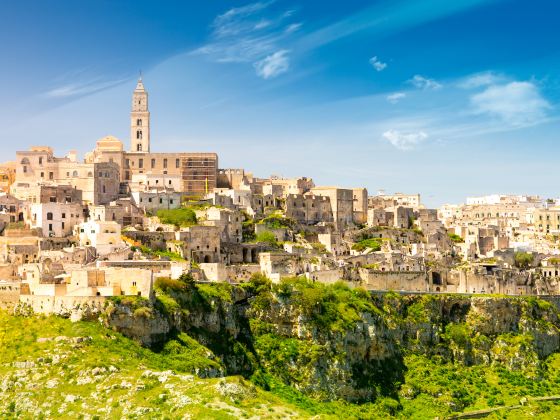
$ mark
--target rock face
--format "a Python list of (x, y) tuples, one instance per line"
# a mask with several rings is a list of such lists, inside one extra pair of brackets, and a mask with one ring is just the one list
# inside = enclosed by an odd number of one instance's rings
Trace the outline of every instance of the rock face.
[(403, 296), (392, 294), (370, 296), (348, 291), (344, 298), (329, 297), (331, 306), (322, 305), (320, 300), (307, 299), (314, 294), (304, 290), (293, 290), (289, 293), (276, 290), (254, 293), (233, 287), (229, 292), (203, 297), (194, 290), (169, 291), (155, 304), (147, 302), (138, 307), (122, 304), (109, 305), (105, 319), (107, 325), (147, 346), (156, 347), (178, 332), (186, 333), (208, 348), (221, 359), (227, 374), (244, 374), (266, 382), (272, 377), (309, 395), (323, 400), (342, 399), (350, 401), (366, 401), (394, 393), (402, 380), (404, 371), (403, 356), (408, 353), (419, 353), (465, 364), (499, 364), (511, 369), (523, 369), (533, 374), (541, 360), (560, 349), (559, 312), (556, 305), (537, 298), (468, 297), (448, 295)]
[(133, 338), (144, 346), (151, 347), (164, 340), (170, 331), (171, 326), (169, 320), (162, 314), (152, 308), (145, 311), (139, 311), (127, 304), (113, 303), (106, 308), (106, 324), (126, 336)]

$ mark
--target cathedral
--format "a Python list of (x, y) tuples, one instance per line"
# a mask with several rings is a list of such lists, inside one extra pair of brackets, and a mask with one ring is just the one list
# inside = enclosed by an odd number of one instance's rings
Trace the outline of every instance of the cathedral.
[[(150, 113), (148, 106), (148, 93), (140, 77), (132, 95), (132, 103), (130, 117), (130, 150), (126, 151), (122, 142), (113, 136), (108, 136), (97, 141), (95, 149), (85, 155), (84, 161), (78, 161), (76, 152), (72, 151), (62, 158), (55, 156), (52, 148), (45, 146), (33, 146), (29, 150), (16, 152), (16, 169), (14, 182), (10, 187), (12, 193), (19, 199), (34, 202), (39, 193), (49, 186), (70, 186), (81, 193), (80, 201), (87, 205), (103, 205), (121, 197), (126, 197), (135, 192), (144, 191), (155, 191), (158, 196), (158, 201), (166, 197), (173, 197), (173, 206), (180, 205), (180, 196), (202, 197), (216, 187), (218, 172), (218, 157), (216, 153), (194, 153), (188, 152), (166, 153), (151, 153)], [(68, 198), (62, 201), (69, 203), (75, 201)], [(68, 226), (64, 222), (60, 226)]]
[(132, 102), (130, 118), (130, 151), (124, 151), (123, 142), (111, 136), (98, 140), (94, 151), (86, 155), (86, 162), (96, 163), (107, 162), (114, 162), (119, 166), (121, 182), (127, 184), (138, 182), (151, 183), (152, 186), (173, 187), (177, 191), (187, 195), (202, 196), (216, 187), (218, 167), (218, 157), (216, 153), (194, 153), (188, 152), (166, 153), (151, 153), (150, 115), (148, 101), (148, 93), (144, 86), (142, 78), (140, 78), (132, 95)]

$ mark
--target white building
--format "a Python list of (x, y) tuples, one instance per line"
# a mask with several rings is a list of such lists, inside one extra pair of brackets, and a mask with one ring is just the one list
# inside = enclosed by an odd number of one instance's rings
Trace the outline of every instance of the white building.
[(64, 237), (69, 236), (73, 233), (74, 226), (80, 223), (84, 220), (83, 207), (80, 203), (34, 203), (29, 206), (28, 222), (32, 228), (41, 228), (44, 237)]
[(79, 241), (80, 246), (92, 246), (96, 248), (98, 255), (106, 255), (118, 249), (122, 249), (125, 245), (121, 237), (121, 227), (118, 223), (111, 221), (99, 221), (94, 220), (90, 221), (84, 222), (75, 227), (75, 233)]
[(140, 191), (132, 192), (131, 195), (134, 202), (137, 207), (147, 212), (154, 213), (162, 209), (176, 209), (181, 207), (182, 193), (171, 190), (152, 190), (150, 191)]

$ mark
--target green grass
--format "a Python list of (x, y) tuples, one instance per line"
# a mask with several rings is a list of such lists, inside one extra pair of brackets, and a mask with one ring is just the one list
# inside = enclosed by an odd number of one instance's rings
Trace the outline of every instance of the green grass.
[(161, 353), (156, 353), (94, 322), (72, 323), (68, 320), (56, 317), (16, 317), (0, 311), (0, 384), (0, 417), (28, 419), (47, 418), (169, 418), (180, 418), (187, 415), (196, 418), (232, 419), (241, 417), (286, 418), (292, 416), (303, 418), (309, 417), (309, 413), (273, 394), (262, 390), (239, 377), (202, 379), (189, 373), (194, 369), (204, 369), (209, 363), (220, 364), (211, 361), (211, 352), (183, 333), (167, 343)]
[(161, 222), (165, 224), (170, 224), (174, 225), (178, 227), (187, 227), (192, 226), (197, 224), (197, 220), (195, 212), (190, 208), (179, 208), (181, 209), (158, 210), (157, 215)]
[[(67, 319), (40, 316), (20, 317), (0, 312), (0, 418), (77, 418), (83, 416), (106, 418), (180, 418), (188, 414), (194, 418), (370, 418), (443, 418), (452, 414), (494, 407), (517, 405), (522, 398), (528, 399), (527, 405), (514, 411), (501, 411), (490, 418), (554, 418), (560, 416), (559, 403), (531, 401), (535, 397), (560, 395), (560, 353), (538, 360), (535, 336), (526, 331), (480, 332), (488, 318), (456, 310), (452, 321), (441, 313), (455, 307), (466, 308), (470, 298), (456, 295), (402, 296), (396, 293), (370, 296), (366, 290), (349, 288), (343, 284), (326, 285), (292, 277), (275, 284), (259, 274), (237, 289), (228, 284), (197, 284), (187, 274), (178, 280), (156, 279), (156, 304), (139, 297), (114, 297), (110, 302), (130, 307), (133, 322), (158, 316), (181, 320), (160, 345), (149, 350), (94, 321), (72, 323)], [(554, 305), (533, 297), (510, 297), (507, 302), (518, 307), (519, 325), (541, 332), (555, 331), (559, 312)], [(369, 392), (358, 404), (347, 402), (332, 387), (342, 385)], [(346, 353), (364, 351), (347, 370), (339, 369), (350, 361)], [(376, 332), (359, 347), (356, 338), (369, 328)], [(224, 379), (210, 377), (237, 370), (245, 376), (228, 376)], [(482, 356), (492, 358), (482, 363)]]
[(370, 249), (374, 252), (382, 250), (381, 249), (382, 243), (382, 239), (380, 238), (372, 238), (368, 239), (365, 239), (359, 242), (355, 243), (352, 247), (352, 249), (360, 252), (364, 251), (369, 248)]

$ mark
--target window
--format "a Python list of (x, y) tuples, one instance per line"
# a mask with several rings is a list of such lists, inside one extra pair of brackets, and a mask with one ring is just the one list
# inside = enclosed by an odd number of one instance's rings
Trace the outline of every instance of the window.
[(152, 158), (151, 161), (151, 168), (155, 168), (156, 160)]
[(139, 159), (138, 167), (141, 168), (143, 168), (143, 159)]
[(54, 178), (54, 174), (53, 172), (49, 172), (49, 180), (53, 180)]
[(152, 198), (150, 198), (147, 200), (151, 203), (152, 202)]
[(137, 139), (142, 139), (142, 130), (137, 130), (136, 136), (137, 134)]
[(78, 172), (77, 171), (73, 171), (72, 176), (74, 177), (78, 177)]
[(39, 157), (39, 165), (42, 165), (43, 163), (43, 158), (41, 157)]
[(106, 187), (104, 184), (102, 187), (102, 192), (105, 193), (106, 193)]
[(47, 220), (53, 220), (53, 214), (52, 212), (48, 212), (47, 215)]
[(41, 172), (40, 175), (41, 178), (44, 178), (44, 172)]
[(27, 166), (23, 166), (23, 173), (27, 173)]
[(136, 125), (138, 126), (142, 126), (142, 119), (137, 119)]
[(159, 200), (160, 204), (163, 204), (163, 200), (161, 197)]
[(168, 161), (166, 157), (164, 160), (163, 158), (163, 168), (167, 168), (167, 163)]
[(51, 233), (53, 230), (53, 225), (51, 224), (48, 225), (48, 229)]
[(180, 168), (180, 159), (176, 159), (176, 168)]
[(62, 229), (66, 228), (65, 227), (65, 223), (63, 221), (61, 224)]
[(137, 151), (142, 151), (142, 145), (141, 144), (137, 144)]

